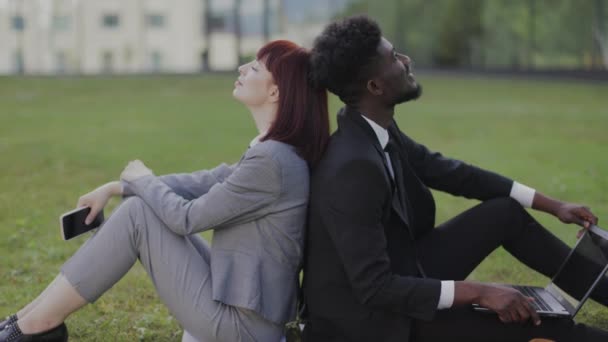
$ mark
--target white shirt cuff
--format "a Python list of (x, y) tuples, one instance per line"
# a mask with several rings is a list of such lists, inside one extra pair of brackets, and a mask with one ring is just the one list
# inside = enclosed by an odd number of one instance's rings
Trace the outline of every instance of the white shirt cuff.
[(513, 182), (513, 185), (510, 193), (510, 197), (520, 203), (523, 207), (527, 208), (531, 208), (535, 194), (535, 189), (529, 187), (524, 185), (517, 182)]
[(437, 308), (438, 310), (451, 308), (453, 304), (455, 291), (455, 285), (454, 281), (441, 281), (441, 289), (440, 296)]

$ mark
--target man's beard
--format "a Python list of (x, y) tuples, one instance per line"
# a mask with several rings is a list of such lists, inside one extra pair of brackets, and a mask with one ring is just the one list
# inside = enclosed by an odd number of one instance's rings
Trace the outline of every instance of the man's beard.
[(406, 92), (402, 93), (395, 101), (395, 105), (418, 99), (422, 94), (422, 86), (418, 83), (415, 88), (411, 89)]

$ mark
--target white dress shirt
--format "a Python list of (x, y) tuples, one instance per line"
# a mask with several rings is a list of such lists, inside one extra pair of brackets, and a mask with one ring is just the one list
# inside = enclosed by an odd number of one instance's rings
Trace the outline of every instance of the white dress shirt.
[[(536, 190), (514, 181), (510, 193), (510, 197), (516, 200), (524, 207), (531, 207)], [(452, 280), (443, 280), (441, 283), (441, 291), (437, 309), (445, 309), (449, 308), (453, 305), (455, 288), (454, 281)], [(362, 116), (369, 124), (375, 133), (382, 148), (385, 148), (389, 140), (389, 135), (388, 130), (383, 128), (375, 122), (362, 115)], [(391, 176), (394, 178), (394, 174), (390, 158), (386, 151), (385, 155)]]

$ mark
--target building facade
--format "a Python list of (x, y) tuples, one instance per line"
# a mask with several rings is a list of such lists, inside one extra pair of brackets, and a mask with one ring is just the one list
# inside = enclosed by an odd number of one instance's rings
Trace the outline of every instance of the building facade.
[[(212, 7), (203, 0), (0, 0), (0, 74), (118, 74), (163, 72), (172, 73), (194, 73), (206, 70), (234, 70), (238, 64), (237, 38), (229, 22), (235, 18), (224, 20), (220, 15), (232, 15), (233, 0), (213, 0), (220, 14), (213, 18), (221, 23), (214, 28), (207, 23), (205, 10)], [(252, 56), (264, 41), (260, 31), (256, 33), (242, 32), (240, 43), (241, 56)], [(312, 41), (312, 37), (298, 37), (299, 30), (284, 29), (287, 37), (297, 42)], [(247, 15), (251, 16), (252, 8), (261, 17), (263, 0), (251, 0), (247, 4), (249, 8)], [(271, 0), (273, 14), (278, 12), (279, 0)], [(276, 32), (272, 33), (272, 40), (281, 36)], [(206, 35), (206, 29), (212, 28), (211, 35)]]

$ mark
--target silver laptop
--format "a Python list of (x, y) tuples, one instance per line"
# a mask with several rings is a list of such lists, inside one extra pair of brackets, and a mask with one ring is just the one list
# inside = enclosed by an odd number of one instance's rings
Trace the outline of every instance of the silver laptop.
[[(541, 317), (574, 317), (602, 278), (607, 277), (606, 272), (608, 268), (608, 232), (597, 226), (591, 226), (578, 241), (552, 280), (545, 288), (529, 286), (506, 285), (518, 290), (525, 295), (536, 299), (531, 304)], [(474, 304), (474, 309), (478, 311), (492, 312), (488, 309)]]

